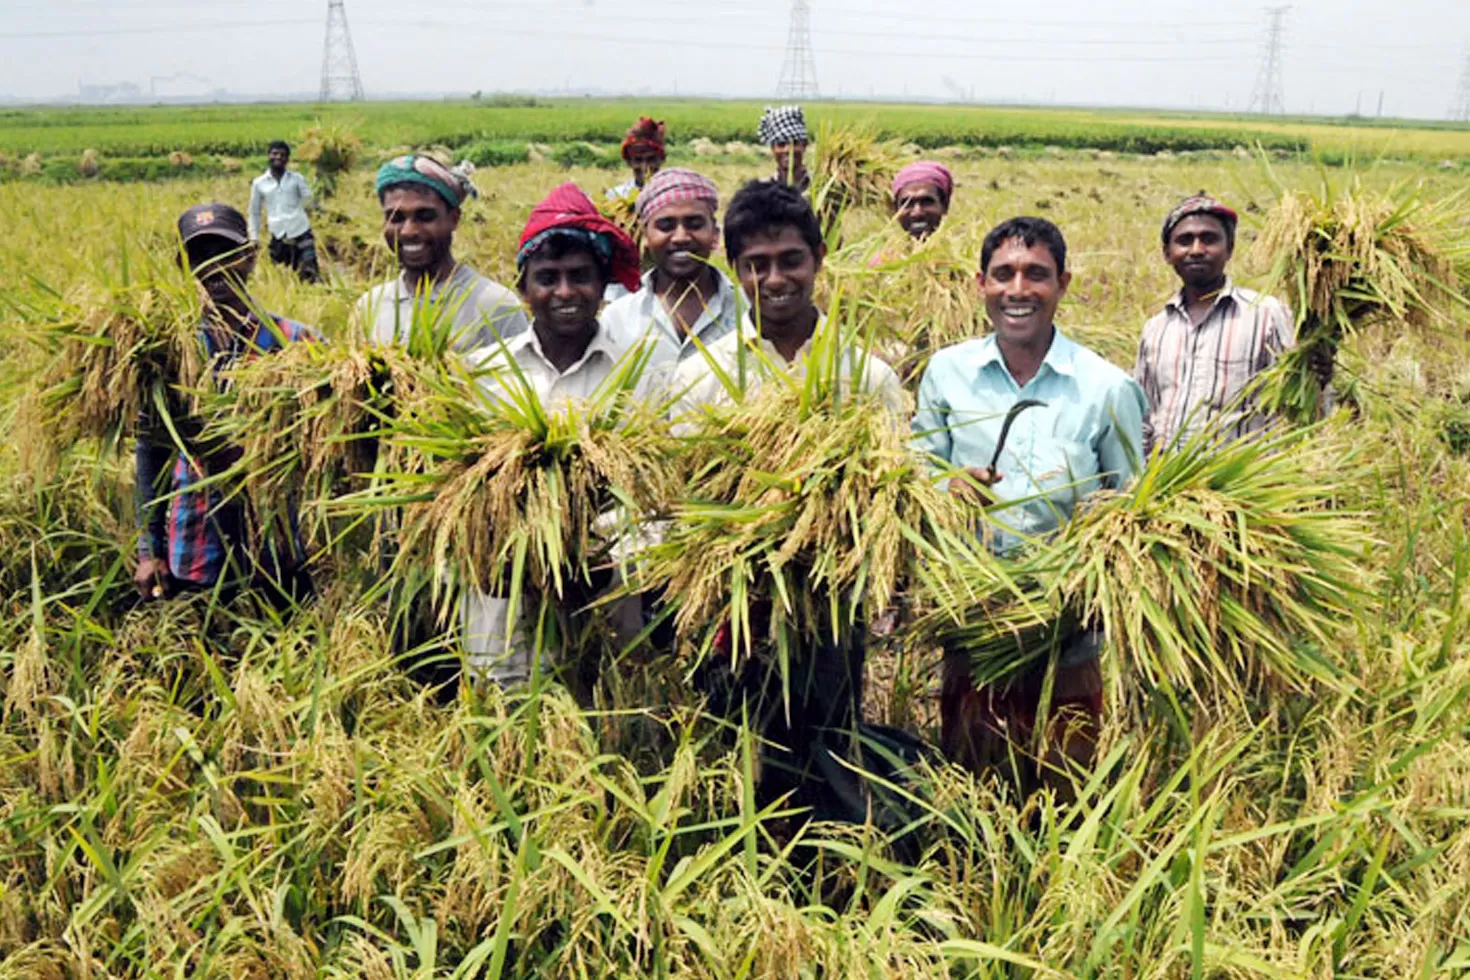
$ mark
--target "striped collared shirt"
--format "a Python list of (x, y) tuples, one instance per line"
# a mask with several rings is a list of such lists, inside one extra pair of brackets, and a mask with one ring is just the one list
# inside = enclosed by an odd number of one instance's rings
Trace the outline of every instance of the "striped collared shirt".
[(1294, 341), (1294, 327), (1290, 311), (1278, 300), (1235, 285), (1228, 279), (1203, 320), (1197, 325), (1191, 321), (1182, 292), (1169, 300), (1163, 311), (1146, 321), (1133, 374), (1145, 393), (1149, 406), (1144, 425), (1144, 439), (1147, 450), (1185, 440), (1216, 419), (1226, 438), (1237, 438), (1265, 427), (1268, 418), (1234, 403), (1251, 379), (1270, 366)]

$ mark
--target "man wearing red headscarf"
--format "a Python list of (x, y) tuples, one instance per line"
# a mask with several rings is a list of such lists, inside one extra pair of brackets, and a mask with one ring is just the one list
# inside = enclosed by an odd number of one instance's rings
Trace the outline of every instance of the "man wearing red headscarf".
[(645, 183), (661, 168), (666, 156), (666, 127), (664, 122), (642, 116), (628, 131), (622, 143), (621, 151), (622, 157), (632, 170), (632, 178), (608, 190), (605, 195), (609, 200), (620, 199), (634, 200)]
[(898, 222), (910, 236), (916, 239), (926, 238), (936, 230), (949, 210), (954, 184), (952, 173), (941, 164), (930, 161), (919, 161), (906, 166), (899, 171), (892, 183), (893, 208)]
[[(636, 393), (647, 397), (659, 392), (676, 353), (650, 338), (613, 336), (598, 320), (604, 290), (611, 281), (635, 290), (639, 282), (638, 254), (631, 237), (600, 213), (582, 190), (570, 182), (557, 187), (533, 209), (518, 243), (518, 287), (531, 316), (531, 329), (497, 342), (473, 355), (483, 372), (478, 381), (490, 399), (518, 398), (528, 386), (546, 410), (555, 413), (569, 402), (586, 401), (614, 375), (644, 359)], [(463, 641), (470, 670), (507, 688), (527, 683), (533, 663), (532, 648), (525, 625), (509, 622), (510, 599), (471, 592), (463, 601)], [(642, 628), (637, 600), (607, 610), (620, 636), (633, 637)]]

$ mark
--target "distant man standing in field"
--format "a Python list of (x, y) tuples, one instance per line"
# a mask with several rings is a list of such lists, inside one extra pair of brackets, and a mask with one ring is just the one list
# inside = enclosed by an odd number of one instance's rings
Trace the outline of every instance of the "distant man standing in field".
[(805, 165), (804, 156), (810, 140), (802, 108), (798, 105), (786, 105), (766, 108), (758, 127), (758, 136), (762, 144), (769, 148), (776, 166), (776, 172), (771, 181), (789, 186), (804, 194), (809, 190), (812, 178)]
[(707, 347), (735, 330), (740, 309), (732, 282), (710, 262), (719, 236), (717, 187), (708, 178), (687, 169), (663, 169), (651, 178), (638, 199), (637, 212), (642, 228), (645, 251), (652, 257), (653, 267), (642, 277), (640, 289), (613, 302), (602, 311), (602, 324), (614, 336), (630, 342), (646, 335), (669, 348), (676, 360), (697, 355), (699, 346)]
[(265, 210), (269, 234), (268, 253), (272, 263), (291, 267), (305, 282), (321, 281), (314, 239), (306, 209), (312, 203), (312, 194), (309, 184), (299, 172), (288, 170), (290, 146), (280, 139), (269, 144), (267, 170), (252, 182), (249, 206), (249, 238), (252, 243), (259, 241), (262, 205)]
[[(226, 495), (217, 484), (203, 489), (190, 489), (208, 476), (226, 470), (239, 456), (235, 447), (189, 447), (199, 453), (191, 458), (180, 452), (171, 434), (149, 408), (140, 421), (135, 453), (135, 488), (140, 537), (135, 585), (145, 598), (162, 598), (180, 591), (220, 591), (225, 595), (247, 585), (261, 588), (274, 603), (283, 607), (310, 594), (311, 585), (294, 532), (294, 515), (286, 515), (292, 530), (290, 541), (269, 543), (260, 554), (250, 551), (252, 504), (238, 495)], [(274, 352), (284, 345), (314, 336), (305, 325), (269, 313), (262, 317), (246, 290), (257, 252), (249, 245), (246, 218), (230, 206), (216, 203), (192, 206), (179, 218), (178, 229), (188, 266), (205, 293), (204, 317), (197, 330), (216, 376), (236, 361)], [(196, 436), (197, 422), (178, 417), (173, 430)]]
[(383, 214), (385, 241), (399, 260), (401, 275), (368, 291), (355, 305), (354, 319), (365, 326), (374, 341), (387, 344), (427, 343), (434, 350), (444, 345), (465, 354), (522, 333), (530, 326), (516, 294), (454, 259), (452, 245), (464, 201), (476, 193), (467, 174), (425, 155), (409, 154), (386, 162), (377, 173), (376, 188)]
[(899, 170), (892, 183), (892, 193), (894, 213), (900, 226), (914, 239), (925, 239), (937, 229), (948, 212), (954, 187), (953, 174), (939, 162), (919, 161), (908, 165)]
[[(604, 217), (574, 183), (561, 184), (533, 209), (521, 236), (517, 259), (519, 287), (532, 314), (531, 328), (479, 352), (480, 384), (491, 397), (501, 398), (525, 381), (548, 411), (555, 411), (567, 402), (587, 400), (630, 357), (643, 338), (618, 338), (601, 323), (598, 316), (605, 288), (612, 281), (636, 288), (640, 266), (635, 244), (618, 226)], [(471, 592), (462, 602), (463, 643), (471, 670), (506, 688), (525, 685), (532, 675), (534, 650), (525, 622), (510, 623), (510, 598)], [(625, 629), (630, 639), (642, 628), (638, 601), (611, 606), (607, 614), (614, 619), (631, 616), (633, 622)], [(674, 356), (670, 348), (653, 344), (645, 370)], [(521, 615), (535, 615), (522, 604)]]
[[(1055, 226), (1041, 218), (1008, 219), (989, 233), (982, 246), (980, 284), (993, 333), (936, 352), (923, 375), (912, 425), (916, 446), (953, 470), (950, 491), (971, 496), (991, 510), (985, 531), (991, 549), (1004, 552), (1027, 538), (1048, 536), (1069, 519), (1084, 496), (1098, 488), (1122, 486), (1133, 476), (1142, 446), (1143, 393), (1128, 374), (1064, 335), (1053, 321), (1070, 282), (1064, 237)], [(1042, 671), (1017, 678), (1009, 687), (976, 689), (967, 655), (956, 650), (945, 657), (941, 699), (941, 741), (948, 757), (975, 771), (1008, 758), (1011, 743), (1023, 746), (1034, 732), (1044, 680)], [(1067, 759), (1089, 765), (1101, 717), (1102, 695), (1098, 633), (1084, 630), (1064, 646), (1055, 675), (1044, 773)], [(1007, 415), (1024, 399), (1041, 402), (1015, 414), (994, 471), (990, 467)]]
[(666, 128), (664, 122), (642, 116), (627, 132), (621, 146), (621, 156), (633, 173), (630, 179), (609, 189), (605, 195), (608, 200), (635, 200), (640, 191), (661, 168), (666, 157)]
[(1241, 396), (1254, 377), (1271, 366), (1295, 340), (1292, 315), (1280, 301), (1233, 284), (1226, 270), (1234, 249), (1237, 213), (1209, 196), (1202, 194), (1182, 200), (1165, 218), (1161, 233), (1163, 255), (1181, 280), (1182, 288), (1144, 327), (1134, 374), (1148, 399), (1149, 409), (1144, 426), (1145, 451), (1180, 443), (1211, 424), (1227, 438), (1238, 438), (1265, 427), (1269, 419), (1241, 402)]

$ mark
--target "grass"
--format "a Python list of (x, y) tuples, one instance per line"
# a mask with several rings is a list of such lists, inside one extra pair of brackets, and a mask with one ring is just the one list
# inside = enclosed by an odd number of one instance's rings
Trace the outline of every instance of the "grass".
[[(89, 439), (61, 446), (48, 471), (21, 465), (47, 441), (17, 399), (46, 361), (31, 339), (56, 323), (63, 298), (116, 283), (168, 251), (170, 223), (188, 202), (244, 199), (245, 179), (183, 177), (160, 184), (0, 184), (5, 354), (0, 360), (0, 399), (11, 436), (0, 450), (0, 977), (1092, 977), (1455, 977), (1470, 971), (1470, 647), (1466, 632), (1470, 464), (1451, 438), (1469, 380), (1453, 331), (1430, 344), (1390, 322), (1364, 325), (1340, 352), (1362, 382), (1356, 415), (1331, 415), (1292, 458), (1306, 485), (1328, 486), (1336, 509), (1368, 515), (1374, 544), (1355, 556), (1369, 584), (1329, 636), (1342, 687), (1244, 697), (1234, 712), (1114, 715), (1095, 771), (1078, 777), (1070, 806), (937, 765), (895, 789), (908, 820), (903, 828), (808, 826), (754, 803), (757, 745), (746, 727), (707, 715), (678, 669), (631, 654), (607, 665), (584, 705), (548, 682), (518, 699), (467, 689), (437, 694), (419, 680), (382, 604), (363, 599), (376, 563), (336, 552), (320, 603), (285, 624), (258, 610), (185, 602), (130, 608), (130, 460)], [(1024, 163), (997, 157), (956, 161), (959, 184), (944, 248), (975, 259), (983, 230), (1012, 213), (1044, 213), (1068, 233), (1075, 280), (1061, 314), (1067, 331), (1128, 366), (1143, 322), (1173, 285), (1158, 255), (1157, 223), (1176, 198), (1207, 187), (1243, 210), (1241, 276), (1265, 275), (1245, 258), (1277, 188), (1253, 160), (1042, 157)], [(465, 213), (456, 250), (483, 273), (511, 282), (514, 238), (532, 203), (565, 173), (551, 162), (498, 169)], [(934, 736), (934, 651), (902, 637), (872, 659), (873, 716)], [(328, 263), (329, 283), (314, 288), (267, 264), (258, 272), (258, 299), (343, 343), (351, 301), (381, 274)], [(863, 258), (833, 258), (824, 284), (892, 320), (927, 303), (905, 252), (874, 271)], [(367, 174), (344, 175), (330, 234), (357, 236), (381, 251)], [(1462, 189), (1464, 174), (1390, 162), (1363, 177), (1370, 188), (1421, 177), (1430, 200)], [(765, 165), (716, 161), (706, 167), (725, 195)], [(854, 211), (843, 229), (855, 257), (883, 219)], [(1287, 162), (1275, 174), (1286, 187), (1314, 188), (1316, 169)], [(587, 167), (571, 174), (593, 191), (619, 176)], [(908, 678), (907, 701), (890, 692), (889, 677)]]

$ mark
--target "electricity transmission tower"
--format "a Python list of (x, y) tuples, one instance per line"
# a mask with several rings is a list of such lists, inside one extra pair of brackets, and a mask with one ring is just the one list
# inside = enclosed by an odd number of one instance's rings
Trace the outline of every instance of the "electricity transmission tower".
[(1284, 35), (1284, 21), (1290, 6), (1267, 7), (1268, 25), (1260, 67), (1247, 111), (1265, 114), (1285, 114), (1282, 79), (1282, 62)]
[(810, 36), (810, 10), (806, 0), (793, 0), (787, 47), (776, 95), (779, 100), (796, 101), (819, 97)]
[(328, 8), (321, 80), (320, 100), (324, 102), (331, 101), (363, 101), (364, 92), (350, 35), (343, 0), (328, 0)]
[(1470, 55), (1467, 55), (1458, 84), (1455, 98), (1451, 107), (1450, 116), (1452, 120), (1462, 122), (1470, 122)]

